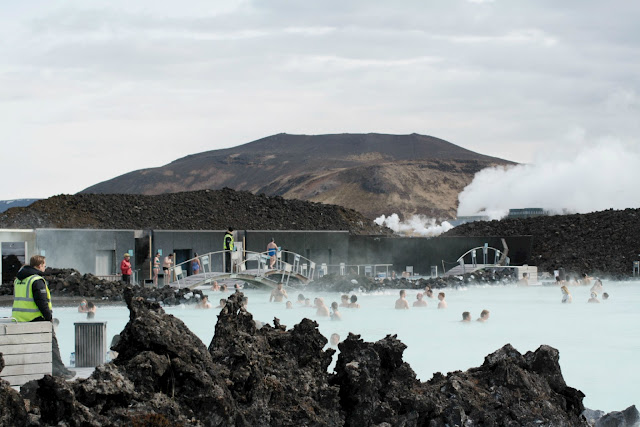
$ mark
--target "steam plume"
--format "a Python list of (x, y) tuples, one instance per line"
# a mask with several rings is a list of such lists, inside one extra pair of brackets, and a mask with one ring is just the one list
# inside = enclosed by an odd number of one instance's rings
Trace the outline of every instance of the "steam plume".
[(437, 223), (436, 219), (427, 217), (420, 215), (414, 215), (406, 220), (401, 222), (397, 214), (394, 213), (389, 216), (382, 215), (374, 220), (378, 225), (384, 225), (401, 234), (427, 236), (429, 237), (436, 236), (453, 228), (449, 222), (445, 221), (440, 224)]
[(545, 153), (545, 157), (538, 156), (534, 164), (519, 165), (507, 168), (499, 167), (486, 169), (477, 173), (471, 183), (459, 195), (458, 216), (465, 216), (483, 214), (493, 219), (505, 216), (510, 208), (543, 208), (553, 213), (585, 213), (610, 209), (640, 208), (640, 147), (615, 141), (605, 140), (592, 144), (584, 142), (583, 134), (579, 134), (572, 143), (564, 144), (554, 151)]

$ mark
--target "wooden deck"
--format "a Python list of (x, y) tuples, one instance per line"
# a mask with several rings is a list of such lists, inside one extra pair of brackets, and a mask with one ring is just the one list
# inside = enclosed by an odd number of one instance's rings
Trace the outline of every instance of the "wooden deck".
[(5, 366), (0, 374), (1, 378), (7, 381), (13, 386), (19, 386), (33, 379), (40, 379), (46, 374), (52, 374), (52, 324), (48, 322), (13, 323), (6, 321), (0, 321), (0, 351), (3, 355)]

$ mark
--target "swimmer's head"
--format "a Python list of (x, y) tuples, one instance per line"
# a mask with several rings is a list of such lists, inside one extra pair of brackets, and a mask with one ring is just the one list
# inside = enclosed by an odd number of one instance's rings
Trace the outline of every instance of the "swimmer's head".
[(330, 338), (330, 343), (332, 346), (336, 346), (339, 342), (340, 341), (340, 337), (337, 333), (333, 333)]
[(565, 294), (569, 294), (569, 290), (568, 290), (567, 286), (562, 285), (564, 286), (561, 287), (561, 291)]
[(351, 303), (355, 303), (357, 300), (358, 299), (356, 295), (352, 295), (350, 299)]

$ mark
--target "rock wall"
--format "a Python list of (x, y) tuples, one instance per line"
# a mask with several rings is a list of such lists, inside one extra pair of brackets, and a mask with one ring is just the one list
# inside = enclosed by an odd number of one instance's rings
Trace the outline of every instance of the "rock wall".
[(316, 203), (299, 200), (289, 200), (278, 196), (270, 197), (225, 188), (221, 190), (206, 190), (165, 194), (155, 196), (127, 194), (91, 194), (61, 195), (37, 201), (28, 207), (12, 208), (0, 214), (0, 228), (84, 228), (109, 229), (200, 230), (225, 230), (229, 226), (242, 230), (348, 230), (355, 234), (393, 234), (390, 229), (378, 225), (358, 212), (335, 205)]
[(508, 345), (488, 356), (481, 367), (445, 374), (437, 374), (427, 383), (419, 382), (410, 366), (402, 358), (406, 346), (393, 335), (371, 344), (352, 334), (339, 345), (340, 352), (334, 374), (326, 372), (334, 350), (323, 350), (327, 340), (319, 333), (317, 322), (306, 319), (288, 331), (276, 318), (273, 326), (266, 325), (258, 329), (251, 315), (241, 304), (242, 294), (238, 292), (230, 296), (215, 325), (215, 335), (208, 348), (178, 319), (165, 313), (159, 305), (135, 296), (129, 288), (124, 296), (130, 311), (130, 320), (121, 334), (121, 341), (113, 348), (120, 353), (115, 361), (98, 367), (90, 377), (69, 382), (50, 376), (24, 384), (20, 396), (0, 382), (0, 420), (12, 419), (13, 425), (63, 425), (112, 426), (121, 425), (284, 426), (359, 426), (390, 425), (413, 426), (478, 425), (496, 426), (545, 425), (588, 426), (581, 414), (583, 394), (565, 384), (559, 367), (557, 350), (546, 346), (523, 355)]
[[(50, 291), (53, 296), (74, 297), (80, 297), (102, 301), (124, 301), (124, 291), (128, 286), (125, 282), (104, 280), (90, 274), (81, 275), (77, 270), (52, 268), (48, 267), (42, 275), (47, 280)], [(176, 289), (168, 286), (157, 288), (137, 286), (133, 288), (135, 295), (152, 302), (161, 302), (165, 305), (193, 304), (199, 301), (203, 296), (202, 290), (191, 290), (187, 288)], [(0, 288), (0, 295), (13, 295), (13, 283), (5, 283)]]
[(632, 262), (640, 259), (637, 235), (633, 232), (640, 228), (640, 209), (627, 209), (618, 211), (610, 210), (586, 214), (544, 216), (521, 219), (504, 219), (500, 221), (481, 221), (460, 225), (447, 232), (445, 236), (504, 236), (533, 235), (533, 240), (530, 264), (538, 267), (539, 272), (552, 272), (561, 268), (573, 276), (582, 274), (611, 276), (618, 278), (632, 276)]

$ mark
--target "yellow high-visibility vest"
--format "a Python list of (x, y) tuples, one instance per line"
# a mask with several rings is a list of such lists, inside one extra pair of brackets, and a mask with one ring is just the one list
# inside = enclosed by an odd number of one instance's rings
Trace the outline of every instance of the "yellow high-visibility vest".
[(19, 322), (29, 322), (43, 315), (35, 302), (33, 295), (32, 286), (35, 281), (40, 280), (44, 281), (47, 293), (47, 300), (50, 311), (52, 308), (50, 293), (46, 280), (42, 277), (36, 274), (34, 274), (22, 280), (14, 279), (14, 301), (12, 311), (12, 317), (16, 319)]
[[(234, 249), (234, 241), (233, 234), (228, 232), (225, 234), (223, 245), (223, 249), (225, 250), (229, 250), (233, 251)], [(227, 235), (230, 239), (228, 247), (227, 245)]]

